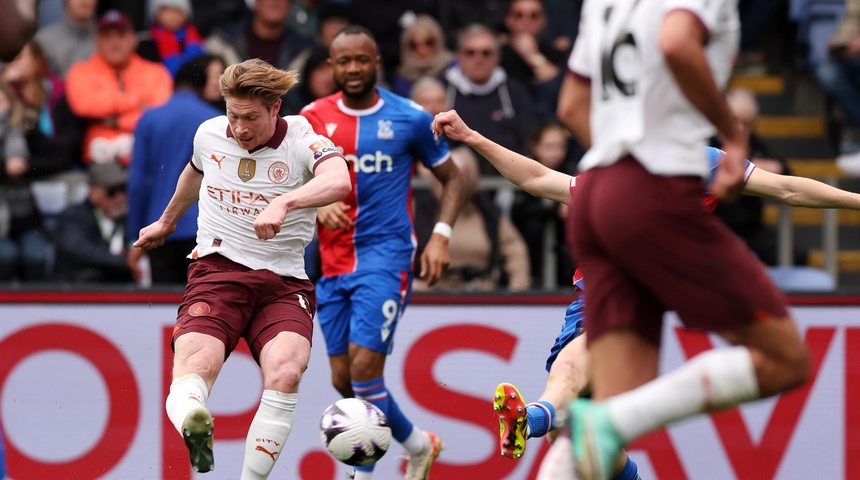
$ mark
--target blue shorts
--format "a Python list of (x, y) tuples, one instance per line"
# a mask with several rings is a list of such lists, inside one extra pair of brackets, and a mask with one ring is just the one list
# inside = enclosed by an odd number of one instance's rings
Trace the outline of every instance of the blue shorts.
[(580, 294), (578, 298), (568, 306), (566, 311), (565, 320), (560, 334), (556, 339), (546, 363), (546, 370), (549, 372), (553, 363), (562, 349), (569, 343), (583, 332), (585, 328), (585, 310), (584, 295)]
[(326, 343), (328, 355), (348, 354), (349, 342), (380, 353), (389, 354), (392, 350), (394, 332), (410, 298), (413, 273), (404, 271), (374, 270), (367, 270), (341, 275), (321, 278), (317, 284), (317, 317)]

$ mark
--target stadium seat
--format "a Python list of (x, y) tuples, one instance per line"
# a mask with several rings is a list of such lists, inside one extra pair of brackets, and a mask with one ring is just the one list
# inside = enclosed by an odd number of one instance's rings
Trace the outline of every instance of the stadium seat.
[(836, 283), (832, 276), (826, 271), (818, 268), (799, 266), (791, 267), (768, 267), (767, 272), (773, 282), (784, 292), (831, 292), (836, 290)]

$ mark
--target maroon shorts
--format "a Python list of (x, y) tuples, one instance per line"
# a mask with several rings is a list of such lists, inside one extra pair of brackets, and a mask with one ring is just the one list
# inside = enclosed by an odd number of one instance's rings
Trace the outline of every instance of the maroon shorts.
[(588, 170), (573, 192), (570, 213), (571, 243), (585, 277), (586, 328), (589, 341), (614, 328), (629, 327), (654, 345), (659, 345), (664, 311), (676, 311), (687, 328), (717, 332), (733, 330), (763, 319), (787, 317), (784, 299), (751, 252), (720, 220), (705, 211), (702, 198), (703, 184), (701, 177), (651, 175), (629, 155), (614, 165)]
[(316, 304), (315, 289), (309, 280), (290, 277), (282, 277), (268, 270), (254, 270), (234, 262), (218, 254), (211, 254), (195, 261), (189, 266), (187, 287), (178, 314), (173, 336), (173, 341), (184, 333), (193, 332), (203, 333), (220, 339), (226, 346), (225, 356), (235, 349), (240, 339), (244, 337), (257, 363), (263, 346), (282, 331), (296, 332), (311, 341)]

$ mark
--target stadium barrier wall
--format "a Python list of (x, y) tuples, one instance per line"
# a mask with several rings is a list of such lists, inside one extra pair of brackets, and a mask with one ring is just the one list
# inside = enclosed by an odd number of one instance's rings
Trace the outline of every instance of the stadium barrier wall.
[[(262, 385), (260, 374), (244, 345), (229, 358), (207, 402), (216, 419), (215, 470), (204, 476), (191, 474), (184, 444), (162, 411), (173, 357), (168, 345), (180, 295), (145, 293), (0, 292), (0, 420), (5, 438), (10, 479), (239, 479), (245, 434), (256, 409)], [(545, 386), (544, 360), (560, 328), (568, 297), (548, 295), (416, 296), (399, 324), (394, 350), (388, 364), (386, 383), (405, 413), (420, 427), (440, 434), (447, 447), (433, 469), (432, 479), (533, 480), (547, 443), (530, 439), (525, 456), (516, 462), (500, 458), (497, 443), (498, 427), (490, 404), (493, 390), (500, 381), (515, 382), (527, 400), (535, 400)], [(860, 297), (792, 296), (793, 312), (814, 357), (815, 378), (802, 388), (787, 395), (685, 422), (641, 439), (629, 449), (644, 479), (860, 479), (860, 310)], [(349, 469), (324, 453), (317, 428), (322, 411), (338, 398), (330, 380), (323, 338), (316, 328), (311, 362), (302, 383), (295, 427), (270, 479), (341, 480)], [(662, 370), (674, 369), (685, 359), (719, 342), (714, 337), (679, 330), (676, 318), (669, 316), (663, 338)], [(399, 479), (404, 449), (395, 443), (377, 466), (376, 479)]]

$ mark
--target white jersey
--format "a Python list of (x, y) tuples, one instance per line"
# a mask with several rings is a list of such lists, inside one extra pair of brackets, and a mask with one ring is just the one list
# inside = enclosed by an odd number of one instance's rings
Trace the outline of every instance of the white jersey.
[(591, 116), (590, 120), (592, 147), (580, 163), (580, 171), (611, 164), (627, 154), (632, 154), (651, 173), (661, 175), (708, 175), (709, 166), (704, 147), (707, 140), (716, 133), (715, 128), (686, 98), (677, 85), (658, 47), (658, 35), (664, 16), (672, 10), (681, 9), (696, 14), (710, 34), (705, 48), (707, 60), (718, 87), (723, 90), (730, 75), (732, 62), (738, 47), (740, 24), (737, 13), (737, 0), (585, 0), (579, 34), (568, 64), (574, 74), (591, 79)]
[(267, 269), (279, 275), (304, 279), (308, 278), (304, 268), (304, 249), (313, 237), (316, 218), (316, 208), (297, 209), (288, 213), (279, 233), (273, 238), (265, 241), (257, 238), (253, 225), (256, 218), (275, 197), (297, 189), (310, 180), (317, 165), (331, 157), (340, 157), (340, 153), (328, 139), (315, 133), (304, 117), (290, 116), (279, 119), (274, 136), (263, 146), (251, 152), (240, 147), (233, 138), (226, 116), (219, 116), (200, 124), (194, 139), (194, 149), (191, 166), (203, 174), (199, 195), (199, 207), (197, 245), (189, 257), (196, 258), (215, 253), (252, 269)]

